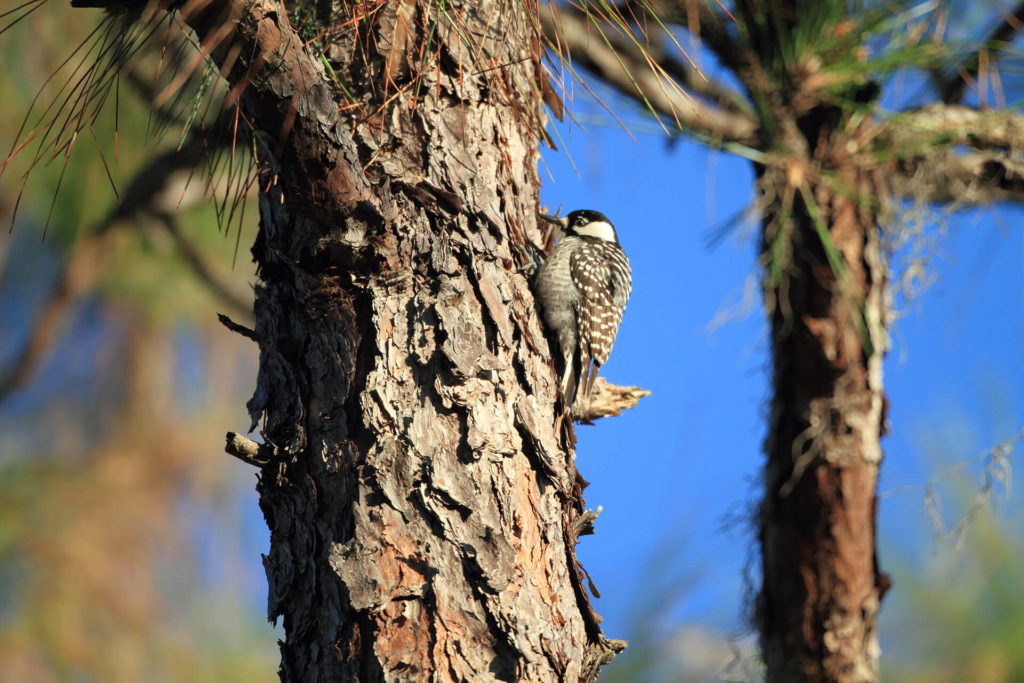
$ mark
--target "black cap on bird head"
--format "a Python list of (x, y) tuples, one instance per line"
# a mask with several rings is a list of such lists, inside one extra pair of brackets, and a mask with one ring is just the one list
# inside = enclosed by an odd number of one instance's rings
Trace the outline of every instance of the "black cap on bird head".
[(574, 236), (618, 243), (617, 234), (611, 221), (602, 213), (594, 210), (585, 209), (573, 211), (562, 217), (540, 214), (541, 218), (555, 225), (558, 232), (558, 237)]

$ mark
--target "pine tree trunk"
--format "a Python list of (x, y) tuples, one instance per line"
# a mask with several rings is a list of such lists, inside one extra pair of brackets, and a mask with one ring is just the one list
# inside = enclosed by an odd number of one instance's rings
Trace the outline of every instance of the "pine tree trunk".
[[(765, 289), (771, 315), (774, 388), (769, 432), (766, 442), (765, 495), (760, 516), (763, 580), (757, 608), (768, 681), (874, 681), (878, 679), (877, 612), (889, 579), (879, 572), (876, 557), (876, 491), (884, 417), (882, 362), (886, 344), (885, 277), (877, 210), (886, 193), (873, 173), (862, 171), (848, 149), (856, 149), (856, 134), (816, 128), (814, 139), (828, 141), (814, 154), (826, 170), (823, 182), (807, 182), (796, 161), (786, 170), (767, 171), (761, 178), (762, 187), (791, 188), (792, 208), (788, 223), (782, 215), (785, 190), (765, 221), (764, 250), (784, 271)], [(794, 186), (803, 183), (813, 198), (813, 207)], [(831, 262), (825, 249), (835, 247)]]
[[(213, 51), (233, 84), (242, 84), (243, 110), (259, 131), (260, 233), (252, 252), (259, 266), (255, 311), (261, 358), (257, 387), (248, 409), (279, 459), (263, 468), (258, 488), (272, 543), (264, 561), (269, 583), (269, 616), (283, 619), (282, 680), (419, 680), (514, 681), (591, 680), (622, 644), (604, 640), (580, 579), (574, 549), (584, 510), (570, 444), (556, 426), (556, 383), (545, 336), (513, 246), (539, 241), (537, 155), (543, 113), (536, 97), (541, 49), (535, 32), (537, 3), (396, 1), (328, 17), (339, 30), (329, 54), (334, 76), (301, 40), (277, 3), (264, 0), (248, 5), (216, 2), (186, 18), (208, 45), (224, 25), (233, 28)], [(358, 104), (349, 103), (334, 77)]]
[[(771, 324), (773, 393), (766, 443), (765, 490), (759, 514), (762, 578), (755, 614), (768, 681), (790, 683), (796, 681), (868, 682), (878, 680), (877, 616), (889, 579), (879, 571), (876, 553), (876, 490), (884, 425), (883, 357), (887, 347), (886, 271), (879, 223), (887, 218), (890, 189), (872, 147), (872, 105), (878, 87), (867, 78), (829, 84), (828, 63), (831, 57), (859, 53), (861, 38), (831, 6), (797, 0), (742, 0), (737, 6), (741, 36), (748, 47), (733, 63), (757, 108), (760, 121), (759, 138), (768, 163), (756, 165), (763, 216), (761, 261), (766, 270), (765, 301)], [(816, 51), (806, 46), (810, 24), (822, 36), (833, 40)]]

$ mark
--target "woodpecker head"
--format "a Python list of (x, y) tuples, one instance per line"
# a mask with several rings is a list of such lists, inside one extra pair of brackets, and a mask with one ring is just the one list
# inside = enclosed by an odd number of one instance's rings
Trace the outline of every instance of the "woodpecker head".
[(543, 219), (554, 224), (558, 232), (558, 237), (562, 238), (570, 236), (585, 237), (618, 244), (617, 234), (613, 225), (605, 215), (597, 211), (591, 210), (576, 210), (563, 217), (558, 217), (540, 214)]

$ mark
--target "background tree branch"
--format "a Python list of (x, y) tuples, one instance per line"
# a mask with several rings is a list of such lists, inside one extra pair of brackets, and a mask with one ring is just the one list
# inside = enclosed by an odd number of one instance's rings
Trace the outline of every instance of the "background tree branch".
[(902, 112), (878, 125), (876, 143), (893, 161), (892, 189), (899, 196), (933, 203), (971, 205), (1001, 201), (1024, 202), (1024, 114), (1016, 110), (980, 110), (965, 106), (935, 103), (918, 109)]
[[(100, 220), (86, 229), (70, 248), (46, 297), (36, 313), (26, 338), (7, 366), (0, 371), (0, 403), (27, 382), (58, 340), (70, 314), (75, 311), (75, 304), (95, 286), (104, 273), (110, 233), (119, 228), (145, 228), (146, 222), (155, 217), (171, 236), (180, 250), (185, 263), (212, 294), (246, 322), (252, 318), (252, 306), (225, 282), (206, 261), (200, 250), (178, 228), (174, 215), (193, 200), (184, 201), (185, 191), (202, 162), (225, 147), (225, 127), (219, 124), (207, 131), (195, 130), (181, 146), (157, 155), (133, 176), (116, 205)], [(194, 179), (195, 185), (204, 185), (204, 180)]]
[(986, 205), (1001, 201), (1024, 204), (1024, 161), (1018, 158), (1012, 159), (995, 152), (986, 153), (978, 152), (959, 153), (954, 151), (946, 151), (902, 159), (895, 163), (896, 172), (892, 177), (892, 187), (896, 196), (921, 202), (961, 206)]
[(961, 105), (948, 105), (936, 103), (916, 109), (901, 112), (882, 123), (882, 133), (888, 137), (897, 154), (908, 149), (927, 151), (941, 145), (965, 145), (977, 149), (1000, 149), (1024, 151), (1024, 113), (1014, 109), (996, 110), (984, 110)]
[[(577, 65), (590, 71), (623, 94), (638, 101), (639, 105), (673, 120), (668, 127), (688, 128), (706, 135), (713, 139), (751, 145), (756, 145), (756, 126), (740, 94), (714, 81), (706, 80), (675, 57), (668, 59), (663, 49), (655, 47), (647, 55), (632, 41), (607, 24), (601, 25), (594, 17), (570, 6), (563, 6), (555, 10), (541, 11), (541, 23), (546, 36), (556, 46), (564, 47), (566, 55)], [(702, 99), (692, 98), (682, 89), (683, 84)], [(654, 66), (666, 64), (670, 65), (660, 71)], [(683, 83), (673, 82), (678, 77), (683, 77)]]
[(620, 14), (635, 18), (638, 22), (645, 19), (652, 22), (655, 15), (660, 23), (687, 29), (692, 36), (709, 49), (725, 67), (736, 70), (742, 67), (747, 51), (743, 44), (735, 38), (729, 27), (735, 27), (735, 19), (713, 8), (714, 3), (703, 0), (624, 0)]

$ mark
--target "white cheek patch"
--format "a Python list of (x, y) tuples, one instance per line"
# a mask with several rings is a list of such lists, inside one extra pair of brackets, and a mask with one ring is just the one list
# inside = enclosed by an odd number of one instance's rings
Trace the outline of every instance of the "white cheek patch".
[(587, 236), (610, 242), (616, 242), (615, 232), (612, 226), (608, 223), (604, 221), (595, 221), (575, 230), (576, 233), (582, 236)]

